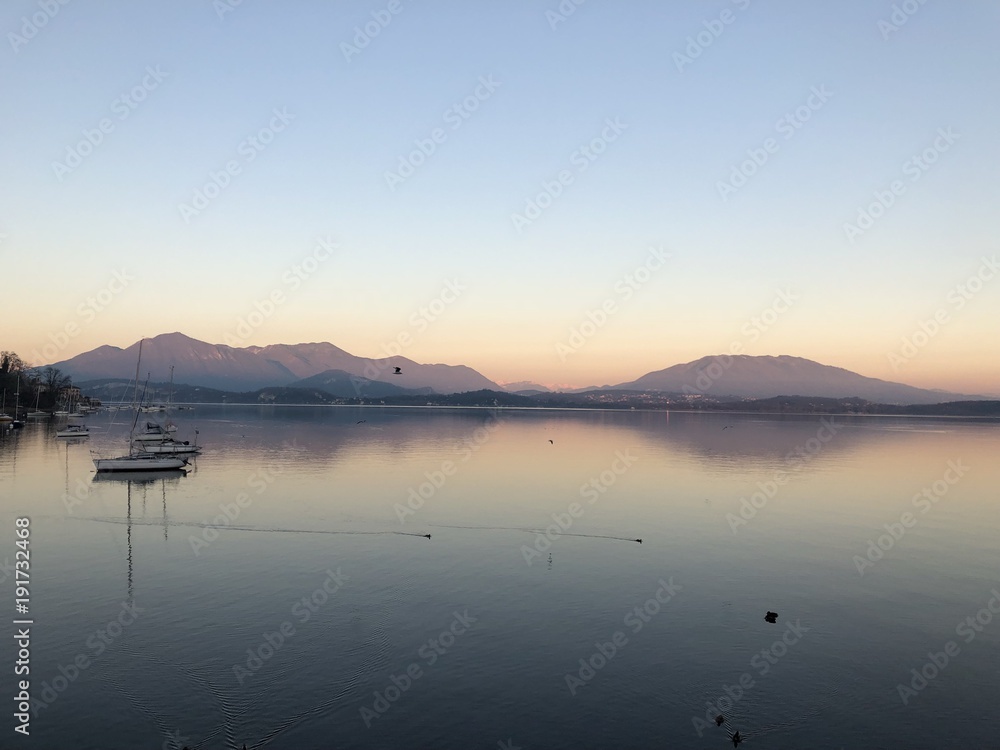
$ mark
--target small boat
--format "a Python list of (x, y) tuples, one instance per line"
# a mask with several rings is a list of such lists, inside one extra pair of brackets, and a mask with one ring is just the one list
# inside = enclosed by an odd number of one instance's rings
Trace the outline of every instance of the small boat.
[(15, 394), (15, 402), (13, 418), (10, 423), (10, 426), (15, 429), (22, 428), (24, 425), (24, 421), (18, 418), (20, 382), (20, 375), (17, 378), (17, 386)]
[(167, 441), (159, 443), (144, 443), (141, 451), (156, 455), (173, 455), (177, 456), (182, 455), (192, 456), (201, 454), (201, 446), (189, 444), (187, 441), (182, 442), (174, 441)]
[(80, 424), (68, 424), (65, 429), (59, 430), (56, 433), (56, 437), (63, 438), (88, 437), (90, 434), (89, 429), (86, 425)]
[(46, 418), (50, 416), (48, 412), (42, 411), (39, 409), (40, 397), (40, 385), (36, 392), (36, 406), (34, 410), (26, 414), (26, 417), (34, 419), (41, 418)]
[(13, 422), (13, 417), (5, 413), (6, 405), (6, 389), (3, 389), (2, 399), (0, 399), (0, 426), (6, 426)]
[[(136, 387), (134, 399), (135, 409), (130, 437), (129, 450), (128, 455), (111, 458), (102, 458), (95, 456), (93, 460), (97, 472), (130, 472), (171, 471), (179, 469), (187, 465), (188, 461), (182, 456), (159, 455), (135, 446), (135, 441), (140, 436), (136, 434), (135, 427), (138, 420), (138, 382), (141, 359), (142, 341), (140, 340), (135, 379)], [(155, 423), (147, 422), (146, 427), (147, 432), (155, 427), (163, 434), (167, 433), (166, 429)], [(156, 442), (162, 442), (164, 438), (160, 437)]]
[(152, 471), (175, 470), (182, 468), (188, 463), (187, 459), (180, 457), (169, 457), (143, 452), (135, 452), (125, 456), (104, 459), (98, 458), (93, 459), (97, 472), (110, 471)]
[(132, 438), (133, 442), (147, 443), (168, 441), (173, 439), (170, 433), (176, 432), (176, 426), (169, 423), (165, 426), (155, 422), (147, 421), (144, 426), (141, 432), (135, 433)]

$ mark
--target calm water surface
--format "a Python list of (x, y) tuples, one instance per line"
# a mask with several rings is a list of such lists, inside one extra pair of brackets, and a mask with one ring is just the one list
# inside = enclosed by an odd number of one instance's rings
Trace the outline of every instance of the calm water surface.
[[(820, 417), (374, 408), (199, 407), (174, 414), (182, 438), (198, 436), (206, 449), (188, 475), (95, 481), (90, 450), (122, 450), (124, 417), (94, 416), (90, 441), (66, 442), (47, 421), (0, 434), (0, 560), (15, 560), (15, 517), (31, 518), (31, 693), (36, 702), (28, 739), (15, 733), (10, 709), (0, 733), (2, 748), (355, 748), (727, 748), (726, 730), (739, 729), (753, 748), (995, 748), (999, 745), (1000, 651), (1000, 425), (946, 420)], [(10, 637), (0, 654), (3, 693), (13, 698), (15, 648)], [(1, 572), (0, 594), (13, 632), (14, 577)], [(727, 724), (705, 726), (721, 709)]]

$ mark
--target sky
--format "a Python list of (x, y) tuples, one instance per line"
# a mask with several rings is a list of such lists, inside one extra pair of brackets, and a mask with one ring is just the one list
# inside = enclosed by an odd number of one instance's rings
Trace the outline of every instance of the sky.
[(801, 356), (888, 380), (967, 393), (1000, 394), (1000, 278), (996, 170), (1000, 155), (1000, 60), (994, 52), (1000, 8), (995, 2), (848, 0), (844, 2), (521, 0), (499, 2), (186, 0), (104, 3), (9, 0), (0, 11), (0, 89), (5, 93), (0, 138), (0, 282), (5, 288), (0, 344), (36, 365), (63, 360), (102, 344), (126, 347), (143, 337), (177, 330), (202, 341), (242, 346), (327, 341), (361, 357), (399, 353), (416, 361), (469, 365), (497, 382), (526, 381), (565, 386), (613, 384), (702, 356), (725, 353)]

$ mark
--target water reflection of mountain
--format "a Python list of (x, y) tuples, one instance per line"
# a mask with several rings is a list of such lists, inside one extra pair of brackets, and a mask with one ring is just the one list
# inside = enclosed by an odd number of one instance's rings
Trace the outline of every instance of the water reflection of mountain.
[[(645, 445), (692, 457), (711, 471), (716, 468), (731, 471), (734, 466), (786, 466), (795, 470), (804, 461), (817, 468), (855, 453), (919, 439), (920, 430), (969, 430), (970, 422), (929, 418), (668, 412), (664, 411), (552, 410), (461, 408), (205, 406), (177, 418), (180, 429), (199, 429), (206, 451), (199, 461), (205, 470), (249, 464), (312, 472), (375, 455), (422, 456), (454, 453), (464, 445), (486, 442), (499, 425), (516, 438), (528, 453), (535, 451), (536, 429), (563, 445), (559, 436), (573, 434), (585, 440), (584, 430), (594, 427), (621, 432), (621, 447)], [(154, 481), (162, 476), (132, 477), (132, 482)], [(111, 475), (106, 481), (126, 481)]]
[(702, 413), (635, 413), (617, 418), (603, 418), (600, 422), (639, 434), (644, 442), (658, 443), (696, 459), (709, 470), (718, 465), (730, 470), (735, 462), (758, 466), (766, 464), (798, 471), (806, 465), (817, 467), (830, 463), (837, 463), (858, 452), (879, 450), (909, 441), (923, 440), (922, 433), (984, 428), (982, 425), (950, 420), (855, 416), (706, 414)]

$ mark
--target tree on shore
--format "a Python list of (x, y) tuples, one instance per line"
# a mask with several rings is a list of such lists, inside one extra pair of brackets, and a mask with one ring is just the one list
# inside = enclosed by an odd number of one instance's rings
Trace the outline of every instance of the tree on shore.
[[(71, 378), (60, 370), (50, 366), (40, 370), (32, 370), (22, 358), (14, 352), (3, 349), (0, 353), (0, 391), (6, 391), (7, 412), (11, 412), (14, 402), (14, 394), (20, 390), (22, 406), (37, 402), (40, 408), (51, 408), (55, 406), (60, 392), (73, 384)], [(41, 388), (41, 394), (37, 399), (33, 399), (34, 393)]]
[(49, 394), (53, 394), (53, 396), (63, 389), (71, 386), (71, 378), (63, 373), (60, 369), (49, 366), (41, 372), (41, 383)]
[(4, 350), (0, 352), (0, 389), (7, 391), (8, 395), (6, 401), (13, 404), (13, 394), (17, 391), (18, 379), (22, 377), (27, 367), (25, 362), (15, 353), (11, 351)]

